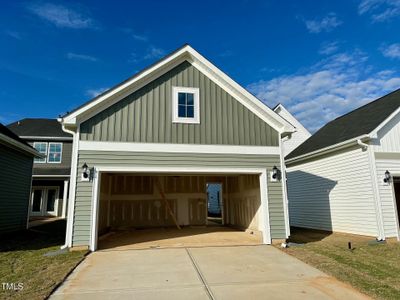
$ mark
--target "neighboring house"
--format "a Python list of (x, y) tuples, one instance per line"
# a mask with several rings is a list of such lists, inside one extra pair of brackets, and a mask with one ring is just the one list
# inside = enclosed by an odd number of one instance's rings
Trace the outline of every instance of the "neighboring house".
[[(284, 169), (283, 157), (281, 156), (280, 139), (294, 130), (292, 126), (222, 72), (191, 47), (185, 45), (148, 68), (72, 111), (60, 119), (64, 129), (73, 134), (72, 171), (66, 243), (67, 247), (87, 247), (96, 251), (98, 235), (111, 227), (140, 227), (173, 226), (174, 222), (168, 208), (169, 206), (179, 225), (205, 225), (207, 221), (206, 186), (209, 182), (223, 184), (225, 224), (261, 232), (264, 243), (269, 244), (272, 239), (286, 239), (289, 234), (287, 203), (284, 194), (284, 181), (271, 174)], [(160, 189), (168, 204), (163, 200)]]
[(45, 156), (42, 158), (35, 158), (34, 162), (32, 180), (32, 188), (30, 200), (30, 217), (66, 217), (68, 192), (71, 168), (72, 136), (62, 130), (61, 125), (56, 119), (23, 119), (8, 125), (8, 128), (38, 151)]
[(292, 226), (304, 227), (373, 236), (379, 239), (384, 239), (390, 237), (399, 237), (400, 163), (400, 89), (363, 106), (328, 123), (286, 157), (290, 214), (290, 221)]
[(282, 104), (277, 104), (273, 109), (274, 111), (287, 121), (294, 126), (296, 131), (287, 137), (283, 138), (282, 143), (284, 154), (285, 157), (311, 136), (311, 134)]
[(19, 230), (27, 228), (28, 217), (29, 197), (31, 186), (32, 167), (34, 157), (40, 157), (40, 154), (0, 123), (0, 234), (7, 232)]

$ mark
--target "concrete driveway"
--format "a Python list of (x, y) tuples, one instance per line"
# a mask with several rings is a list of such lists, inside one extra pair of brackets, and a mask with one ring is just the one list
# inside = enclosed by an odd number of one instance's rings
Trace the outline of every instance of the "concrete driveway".
[(370, 299), (348, 286), (304, 263), (270, 246), (238, 246), (234, 247), (215, 247), (137, 250), (117, 250), (101, 251), (90, 254), (67, 279), (65, 283), (52, 295), (50, 299), (189, 299), (193, 300), (202, 299), (296, 299)]

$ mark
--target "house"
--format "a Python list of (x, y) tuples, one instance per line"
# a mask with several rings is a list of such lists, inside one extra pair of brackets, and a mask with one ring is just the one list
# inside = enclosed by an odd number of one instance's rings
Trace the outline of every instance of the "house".
[(285, 168), (281, 154), (280, 138), (295, 131), (291, 125), (221, 71), (190, 46), (185, 45), (158, 62), (72, 111), (60, 119), (64, 131), (73, 135), (72, 165), (69, 207), (66, 238), (66, 247), (97, 249), (98, 235), (112, 228), (146, 228), (168, 226), (207, 225), (206, 183), (223, 183), (224, 225), (260, 232), (263, 243), (270, 244), (272, 240), (282, 240), (289, 236), (287, 202), (284, 195), (285, 183), (276, 173)]
[(72, 136), (62, 130), (61, 125), (56, 119), (23, 119), (8, 125), (8, 128), (23, 140), (45, 156), (42, 158), (35, 158), (33, 167), (32, 184), (32, 189), (30, 199), (30, 219), (38, 217), (66, 217), (68, 192), (71, 168)]
[(291, 124), (295, 127), (295, 132), (283, 138), (282, 143), (284, 154), (285, 157), (311, 136), (311, 133), (291, 114), (283, 105), (279, 103), (273, 109), (274, 111)]
[(3, 125), (0, 123), (0, 234), (7, 232), (25, 229), (27, 228), (28, 218), (29, 197), (31, 186), (31, 181), (33, 161), (34, 157), (41, 158), (40, 154)]
[(400, 160), (400, 89), (365, 105), (328, 123), (286, 157), (288, 184), (288, 191), (291, 225), (295, 226), (372, 236), (380, 240), (393, 237), (399, 238)]

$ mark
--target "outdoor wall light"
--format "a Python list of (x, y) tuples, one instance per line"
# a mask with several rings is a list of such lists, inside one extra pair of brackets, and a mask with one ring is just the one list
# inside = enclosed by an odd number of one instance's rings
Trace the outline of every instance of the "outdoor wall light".
[(385, 183), (389, 183), (391, 178), (391, 175), (389, 171), (387, 170), (386, 169), (384, 176), (385, 176), (383, 180)]
[(278, 169), (275, 165), (272, 170), (272, 178), (276, 180), (278, 176)]
[(82, 166), (82, 181), (89, 181), (90, 170), (89, 170), (88, 166), (85, 161), (85, 163)]

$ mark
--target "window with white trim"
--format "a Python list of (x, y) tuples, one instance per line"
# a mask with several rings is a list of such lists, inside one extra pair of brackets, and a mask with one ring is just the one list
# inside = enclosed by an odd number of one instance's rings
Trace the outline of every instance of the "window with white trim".
[(62, 155), (62, 143), (49, 143), (48, 155), (47, 162), (50, 163), (61, 163)]
[(33, 147), (34, 148), (40, 153), (46, 156), (43, 158), (35, 158), (34, 161), (36, 163), (46, 163), (47, 152), (48, 148), (47, 149), (48, 144), (45, 142), (34, 142)]
[(198, 88), (182, 87), (173, 87), (173, 96), (172, 94), (173, 102), (173, 107), (172, 112), (173, 114), (172, 119), (174, 123), (193, 123), (197, 124), (200, 123), (199, 90)]

